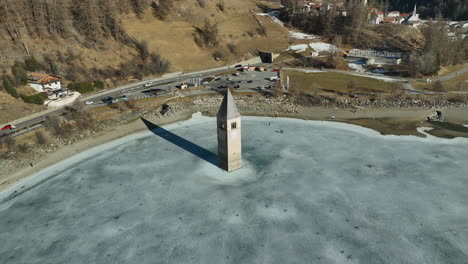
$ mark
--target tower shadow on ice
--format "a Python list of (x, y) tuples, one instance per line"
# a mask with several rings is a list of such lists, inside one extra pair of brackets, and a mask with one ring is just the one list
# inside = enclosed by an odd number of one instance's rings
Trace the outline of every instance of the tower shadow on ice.
[(219, 164), (219, 160), (217, 155), (202, 147), (175, 134), (147, 120), (141, 117), (141, 119), (148, 129), (156, 135), (191, 153), (196, 156), (216, 166), (220, 165)]

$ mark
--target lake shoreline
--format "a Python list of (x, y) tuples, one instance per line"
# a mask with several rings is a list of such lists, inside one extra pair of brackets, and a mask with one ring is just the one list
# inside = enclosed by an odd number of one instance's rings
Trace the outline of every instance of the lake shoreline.
[[(336, 109), (309, 107), (298, 107), (296, 113), (269, 113), (266, 111), (241, 111), (242, 115), (247, 116), (276, 117), (281, 117), (308, 120), (339, 122), (360, 126), (374, 130), (384, 135), (409, 135), (426, 137), (414, 128), (425, 127), (425, 118), (432, 113), (435, 109), (357, 109)], [(149, 130), (140, 119), (136, 119), (125, 124), (109, 127), (92, 135), (91, 137), (79, 140), (71, 144), (63, 146), (54, 152), (43, 156), (36, 160), (32, 161), (26, 160), (20, 161), (16, 168), (9, 168), (5, 169), (5, 175), (0, 177), (0, 192), (41, 171), (75, 155), (88, 150), (133, 134)], [(190, 119), (195, 112), (201, 112), (196, 109), (186, 109), (174, 112), (171, 116), (163, 117), (151, 115), (144, 115), (144, 118), (160, 126), (167, 125)], [(446, 120), (463, 124), (468, 124), (468, 107), (443, 109)], [(217, 113), (206, 108), (202, 113), (207, 116), (213, 116)], [(34, 166), (29, 166), (31, 162)], [(408, 128), (404, 127), (408, 124)]]

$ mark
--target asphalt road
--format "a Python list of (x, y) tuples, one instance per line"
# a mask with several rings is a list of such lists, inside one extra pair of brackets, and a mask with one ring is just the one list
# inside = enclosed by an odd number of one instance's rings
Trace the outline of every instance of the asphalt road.
[(468, 72), (468, 66), (465, 67), (457, 71), (442, 77), (432, 79), (432, 81), (447, 81), (457, 77), (460, 75), (465, 74), (463, 73)]

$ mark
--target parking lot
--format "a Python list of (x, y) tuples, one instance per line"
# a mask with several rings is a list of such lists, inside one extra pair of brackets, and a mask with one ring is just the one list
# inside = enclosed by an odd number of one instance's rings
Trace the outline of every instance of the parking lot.
[(267, 69), (266, 71), (247, 71), (243, 72), (241, 71), (236, 71), (236, 73), (229, 74), (225, 74), (217, 77), (214, 81), (204, 85), (208, 88), (214, 89), (219, 90), (217, 89), (233, 88), (241, 91), (252, 90), (256, 91), (263, 90), (268, 90), (272, 88), (276, 81), (269, 78), (273, 78), (277, 77), (277, 72), (275, 72), (271, 69)]

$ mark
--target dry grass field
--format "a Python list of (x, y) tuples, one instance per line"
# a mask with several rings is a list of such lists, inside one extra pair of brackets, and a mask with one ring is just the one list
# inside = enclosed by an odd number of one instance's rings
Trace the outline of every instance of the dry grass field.
[(389, 92), (389, 87), (390, 83), (381, 80), (370, 78), (330, 72), (312, 73), (307, 73), (296, 71), (285, 71), (284, 76), (290, 76), (290, 83), (291, 87), (289, 91), (296, 92), (317, 93), (330, 91), (331, 92), (339, 92), (343, 93), (348, 92), (348, 87), (351, 82), (354, 82), (355, 89), (351, 92), (358, 93), (371, 94), (381, 92)]
[[(460, 75), (455, 78), (448, 81), (444, 81), (440, 83), (442, 83), (442, 87), (441, 91), (461, 91), (468, 92), (468, 72), (465, 73)], [(436, 83), (417, 82), (413, 82), (412, 84), (414, 88), (418, 89), (419, 90), (437, 91), (438, 90), (434, 87)]]

